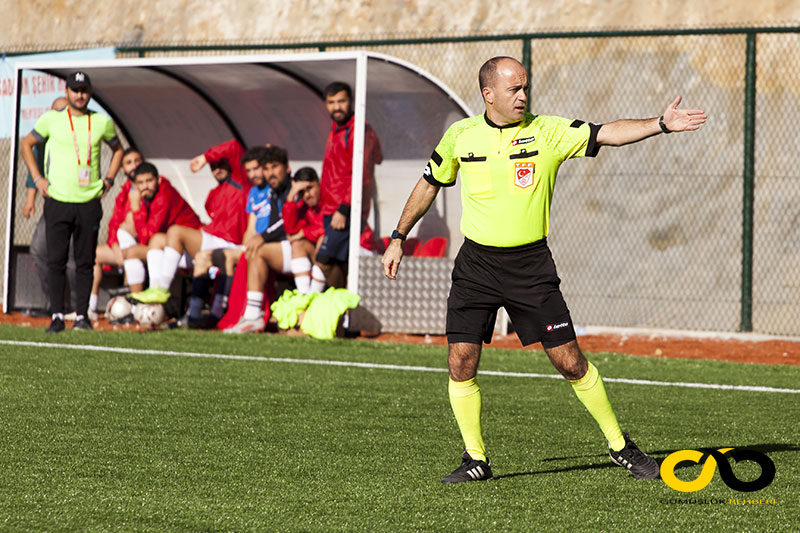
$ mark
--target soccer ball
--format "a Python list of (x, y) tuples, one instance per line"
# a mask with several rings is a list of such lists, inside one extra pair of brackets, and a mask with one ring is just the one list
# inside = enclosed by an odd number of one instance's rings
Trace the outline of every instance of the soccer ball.
[(134, 318), (141, 326), (148, 327), (153, 327), (159, 325), (165, 320), (166, 314), (163, 305), (158, 303), (145, 303), (141, 304), (137, 304), (134, 314)]
[(109, 300), (107, 305), (105, 315), (108, 320), (118, 320), (130, 314), (132, 309), (131, 303), (123, 296), (116, 296)]

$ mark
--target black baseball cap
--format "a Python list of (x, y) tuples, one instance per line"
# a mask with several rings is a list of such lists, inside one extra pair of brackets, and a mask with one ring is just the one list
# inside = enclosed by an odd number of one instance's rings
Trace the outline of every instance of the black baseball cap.
[(69, 88), (74, 90), (81, 87), (84, 87), (90, 90), (92, 89), (91, 81), (88, 75), (84, 72), (80, 71), (76, 71), (68, 75), (66, 81), (66, 86)]

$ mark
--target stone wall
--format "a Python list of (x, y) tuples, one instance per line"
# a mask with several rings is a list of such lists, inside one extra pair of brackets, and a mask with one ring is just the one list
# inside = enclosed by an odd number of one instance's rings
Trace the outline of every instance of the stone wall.
[(702, 27), (723, 25), (760, 26), (789, 24), (800, 20), (800, 2), (773, 0), (755, 2), (720, 0), (701, 2), (691, 0), (609, 1), (570, 0), (552, 1), (533, 0), (525, 2), (502, 0), (496, 2), (447, 0), (327, 0), (323, 2), (307, 0), (240, 0), (232, 2), (210, 2), (206, 0), (120, 0), (88, 3), (77, 0), (29, 0), (25, 2), (7, 2), (0, 23), (0, 47), (58, 45), (94, 42), (162, 42), (224, 40), (267, 41), (300, 38), (350, 38), (393, 34), (487, 33), (559, 29), (576, 30), (622, 28)]

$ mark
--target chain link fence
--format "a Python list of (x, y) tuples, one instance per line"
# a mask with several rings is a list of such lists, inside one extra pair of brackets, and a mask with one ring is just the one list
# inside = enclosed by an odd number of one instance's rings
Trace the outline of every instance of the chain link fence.
[[(800, 187), (796, 165), (800, 142), (792, 132), (800, 114), (800, 57), (797, 52), (800, 29), (727, 29), (716, 30), (523, 35), (312, 43), (145, 45), (118, 48), (118, 57), (145, 57), (302, 52), (366, 49), (398, 57), (426, 69), (452, 89), (477, 113), (484, 108), (476, 79), (479, 67), (489, 56), (508, 55), (522, 59), (531, 70), (530, 111), (601, 123), (623, 118), (658, 116), (677, 95), (684, 97), (681, 107), (705, 109), (709, 121), (700, 131), (659, 137), (621, 148), (604, 147), (596, 160), (573, 160), (562, 165), (552, 208), (550, 242), (562, 281), (562, 288), (576, 324), (727, 331), (748, 330), (769, 334), (800, 335)], [(6, 181), (10, 142), (0, 141), (0, 176)], [(24, 245), (28, 232), (19, 215), (13, 244)], [(752, 192), (748, 183), (747, 155), (754, 157)], [(755, 69), (754, 83), (747, 85), (748, 66)], [(755, 135), (750, 155), (746, 137), (748, 131)], [(755, 51), (754, 62), (748, 64), (748, 50)], [(752, 110), (747, 107), (747, 94), (754, 98)], [(391, 139), (390, 132), (377, 132), (382, 139)], [(747, 194), (752, 194), (753, 206), (749, 213)]]

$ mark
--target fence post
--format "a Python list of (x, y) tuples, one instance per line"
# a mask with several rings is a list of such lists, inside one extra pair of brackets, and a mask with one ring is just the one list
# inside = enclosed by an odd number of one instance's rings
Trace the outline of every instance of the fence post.
[(744, 111), (744, 145), (742, 223), (742, 257), (741, 292), (741, 308), (740, 331), (752, 331), (753, 253), (754, 197), (754, 172), (756, 93), (756, 33), (749, 31), (746, 36), (745, 94)]
[[(522, 63), (526, 70), (527, 71), (529, 83), (530, 83), (532, 73), (531, 70), (531, 38), (527, 37), (522, 39)], [(529, 111), (530, 105), (530, 98), (526, 102), (525, 112)]]

